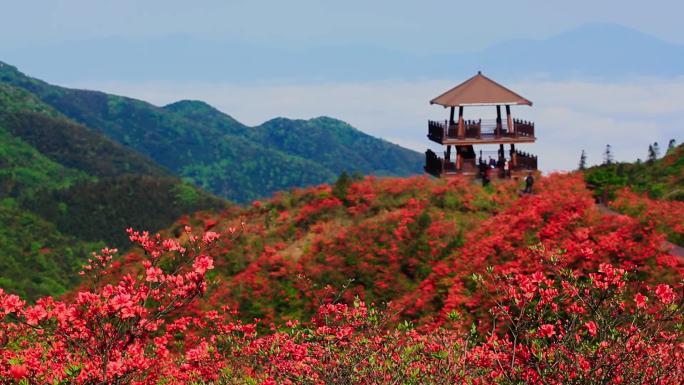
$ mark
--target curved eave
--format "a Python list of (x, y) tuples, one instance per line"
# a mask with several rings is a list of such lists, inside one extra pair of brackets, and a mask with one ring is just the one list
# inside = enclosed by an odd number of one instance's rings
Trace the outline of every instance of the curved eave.
[(446, 108), (449, 107), (472, 106), (490, 106), (513, 105), (524, 105), (531, 106), (534, 104), (530, 101), (522, 102), (518, 101), (514, 102), (508, 102), (476, 103), (472, 103), (450, 104), (444, 104), (431, 100), (429, 105), (440, 105)]

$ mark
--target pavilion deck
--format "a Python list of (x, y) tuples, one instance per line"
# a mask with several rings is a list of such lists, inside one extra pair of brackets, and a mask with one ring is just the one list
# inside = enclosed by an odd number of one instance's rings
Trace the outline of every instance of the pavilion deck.
[[(427, 173), (437, 177), (444, 177), (462, 175), (481, 176), (482, 169), (480, 163), (486, 162), (481, 151), (479, 160), (474, 158), (470, 159), (462, 159), (459, 166), (453, 160), (446, 160), (437, 156), (433, 151), (429, 150), (426, 153), (426, 161), (424, 169)], [(509, 161), (510, 173), (512, 177), (520, 176), (528, 173), (537, 171), (537, 156), (521, 151), (516, 151), (512, 156), (507, 158)], [(493, 169), (491, 175), (494, 176), (504, 177), (504, 171), (501, 164)]]
[(510, 128), (501, 124), (501, 122), (494, 119), (490, 120), (481, 120), (462, 120), (462, 126), (460, 130), (458, 122), (445, 122), (428, 121), (428, 138), (433, 141), (443, 145), (462, 145), (504, 143), (531, 143), (536, 140), (534, 123), (517, 119), (510, 119)]

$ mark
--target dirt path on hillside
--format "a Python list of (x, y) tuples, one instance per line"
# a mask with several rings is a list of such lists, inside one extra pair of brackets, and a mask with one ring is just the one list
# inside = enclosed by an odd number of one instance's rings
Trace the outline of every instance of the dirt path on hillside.
[[(684, 247), (679, 246), (674, 244), (667, 241), (664, 241), (662, 245), (664, 248), (670, 252), (670, 254), (684, 260)], [(600, 212), (606, 215), (614, 216), (617, 215), (625, 215), (611, 209), (603, 204), (596, 204)]]

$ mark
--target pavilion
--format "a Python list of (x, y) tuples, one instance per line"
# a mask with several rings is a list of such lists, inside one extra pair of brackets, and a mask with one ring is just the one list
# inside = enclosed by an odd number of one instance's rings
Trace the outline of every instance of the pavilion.
[[(428, 121), (428, 138), (446, 147), (443, 158), (438, 157), (433, 151), (427, 149), (425, 171), (430, 174), (439, 177), (454, 175), (481, 175), (484, 166), (496, 168), (498, 176), (511, 176), (516, 177), (524, 173), (537, 170), (537, 157), (516, 149), (515, 144), (532, 143), (536, 141), (534, 123), (511, 117), (511, 105), (523, 105), (532, 106), (532, 102), (478, 72), (478, 74), (431, 100), (429, 104), (437, 104), (449, 109), (449, 119), (442, 121)], [(465, 120), (463, 116), (464, 107), (473, 106), (496, 106), (496, 119), (473, 119)], [(499, 144), (499, 151), (476, 151), (474, 145)], [(506, 121), (504, 125), (502, 118), (502, 106), (505, 107)], [(508, 175), (503, 171), (506, 164), (509, 171)], [(505, 144), (510, 145), (509, 150), (505, 150)], [(454, 115), (458, 107), (458, 116)]]

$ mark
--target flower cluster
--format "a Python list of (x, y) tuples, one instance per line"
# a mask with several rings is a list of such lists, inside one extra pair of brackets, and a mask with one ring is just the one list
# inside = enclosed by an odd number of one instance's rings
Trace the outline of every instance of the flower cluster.
[(650, 227), (654, 227), (668, 236), (669, 240), (674, 243), (684, 246), (684, 202), (679, 201), (661, 200), (650, 199), (647, 195), (634, 193), (630, 189), (625, 188), (618, 191), (615, 200), (610, 202), (611, 207), (621, 212), (637, 219), (644, 225)]
[(201, 240), (187, 228), (185, 234), (187, 241), (183, 246), (176, 240), (129, 230), (130, 239), (141, 247), (147, 256), (142, 262), (140, 274), (126, 274), (113, 283), (108, 283), (114, 250), (106, 249), (92, 257), (83, 270), (90, 279), (90, 286), (86, 285), (71, 298), (60, 301), (49, 297), (43, 298), (30, 306), (15, 296), (0, 291), (1, 341), (6, 341), (0, 345), (0, 378), (25, 379), (32, 383), (72, 383), (76, 384), (148, 382), (160, 375), (154, 368), (171, 355), (170, 349), (177, 340), (173, 333), (177, 325), (169, 323), (207, 290), (206, 273), (213, 268), (213, 259), (206, 254), (208, 246), (220, 236), (215, 233), (205, 233)]
[(618, 384), (677, 384), (684, 379), (684, 347), (680, 325), (684, 316), (682, 284), (678, 284), (676, 289), (666, 284), (649, 287), (630, 278), (625, 270), (603, 263), (597, 272), (588, 274), (564, 269), (550, 269), (550, 275), (535, 274), (531, 275), (513, 274), (500, 278), (493, 277), (510, 297), (502, 301), (498, 300), (492, 310), (494, 333), (489, 335), (486, 341), (467, 353), (468, 368), (480, 366), (478, 373), (485, 373), (497, 383), (514, 384), (591, 384), (595, 383)]

